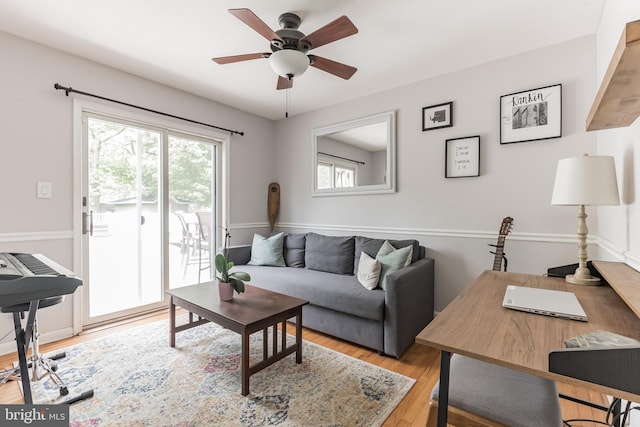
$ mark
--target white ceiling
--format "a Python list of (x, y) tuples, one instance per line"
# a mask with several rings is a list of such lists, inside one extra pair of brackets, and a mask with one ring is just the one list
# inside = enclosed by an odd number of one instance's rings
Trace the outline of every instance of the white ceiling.
[[(269, 51), (268, 41), (226, 11), (230, 8), (249, 8), (274, 30), (279, 29), (278, 16), (284, 12), (294, 12), (302, 18), (301, 31), (307, 35), (342, 15), (347, 15), (359, 30), (358, 34), (315, 49), (312, 53), (357, 67), (359, 71), (349, 80), (344, 80), (312, 67), (295, 81), (290, 94), (289, 116), (298, 114), (516, 54), (595, 33), (605, 0), (273, 0), (179, 0), (0, 0), (0, 30), (83, 57), (271, 119), (284, 118), (287, 91), (275, 91), (277, 77), (265, 59), (222, 65), (212, 62), (212, 57)], [(58, 75), (61, 84), (74, 85)], [(91, 92), (90, 86), (77, 89)]]

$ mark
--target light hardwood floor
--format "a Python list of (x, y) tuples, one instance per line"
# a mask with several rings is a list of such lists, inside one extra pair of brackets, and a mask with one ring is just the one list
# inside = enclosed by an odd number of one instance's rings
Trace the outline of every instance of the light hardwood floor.
[[(399, 359), (379, 355), (374, 351), (309, 330), (303, 329), (303, 339), (367, 362), (415, 379), (415, 385), (386, 421), (383, 427), (400, 426), (424, 426), (427, 419), (429, 395), (439, 376), (439, 351), (416, 343)], [(143, 324), (167, 318), (168, 314), (164, 311), (157, 314), (87, 331), (77, 336), (41, 346), (41, 351), (46, 354), (68, 346), (94, 339)], [(604, 413), (586, 406), (573, 403), (565, 400), (561, 400), (564, 419), (604, 419)], [(608, 405), (605, 396), (582, 389), (559, 384), (560, 392), (604, 405)], [(16, 381), (12, 381), (0, 387), (0, 404), (12, 404), (24, 402)], [(0, 355), (0, 370), (9, 367), (13, 361), (17, 359), (17, 354)], [(588, 427), (599, 425), (591, 422), (581, 422), (572, 425)]]

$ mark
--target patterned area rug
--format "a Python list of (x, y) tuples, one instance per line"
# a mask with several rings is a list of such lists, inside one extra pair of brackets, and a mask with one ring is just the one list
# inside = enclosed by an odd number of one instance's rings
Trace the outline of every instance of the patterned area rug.
[[(296, 364), (293, 354), (250, 377), (250, 395), (242, 396), (239, 370), (241, 341), (239, 335), (214, 324), (207, 324), (176, 334), (176, 348), (168, 347), (168, 321), (162, 321), (65, 349), (68, 356), (58, 361), (58, 372), (67, 383), (71, 395), (93, 388), (95, 395), (91, 398), (71, 405), (71, 427), (90, 426), (321, 426), (380, 426), (414, 384), (412, 379), (307, 342), (303, 342), (303, 364)], [(35, 403), (53, 403), (59, 398), (57, 388), (48, 378), (32, 385)], [(251, 336), (252, 364), (261, 359), (262, 347), (262, 332)]]

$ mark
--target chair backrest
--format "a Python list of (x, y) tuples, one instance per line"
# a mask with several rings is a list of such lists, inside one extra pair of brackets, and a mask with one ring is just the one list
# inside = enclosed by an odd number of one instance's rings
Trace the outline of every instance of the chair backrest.
[(207, 242), (211, 243), (210, 240), (212, 236), (211, 229), (211, 225), (212, 217), (211, 212), (198, 212), (196, 213), (198, 220), (198, 224), (200, 235), (200, 239)]
[(194, 241), (192, 240), (198, 239), (198, 229), (197, 218), (194, 214), (190, 213), (178, 212), (174, 212), (179, 221), (181, 226), (182, 236), (182, 244), (190, 245)]

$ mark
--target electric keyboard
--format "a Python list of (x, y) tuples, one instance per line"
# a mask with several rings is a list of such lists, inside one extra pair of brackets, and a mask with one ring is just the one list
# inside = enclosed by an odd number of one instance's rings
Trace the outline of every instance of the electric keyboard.
[(13, 253), (0, 253), (0, 306), (6, 306), (24, 303), (45, 298), (73, 293), (83, 283), (74, 273), (41, 254)]

